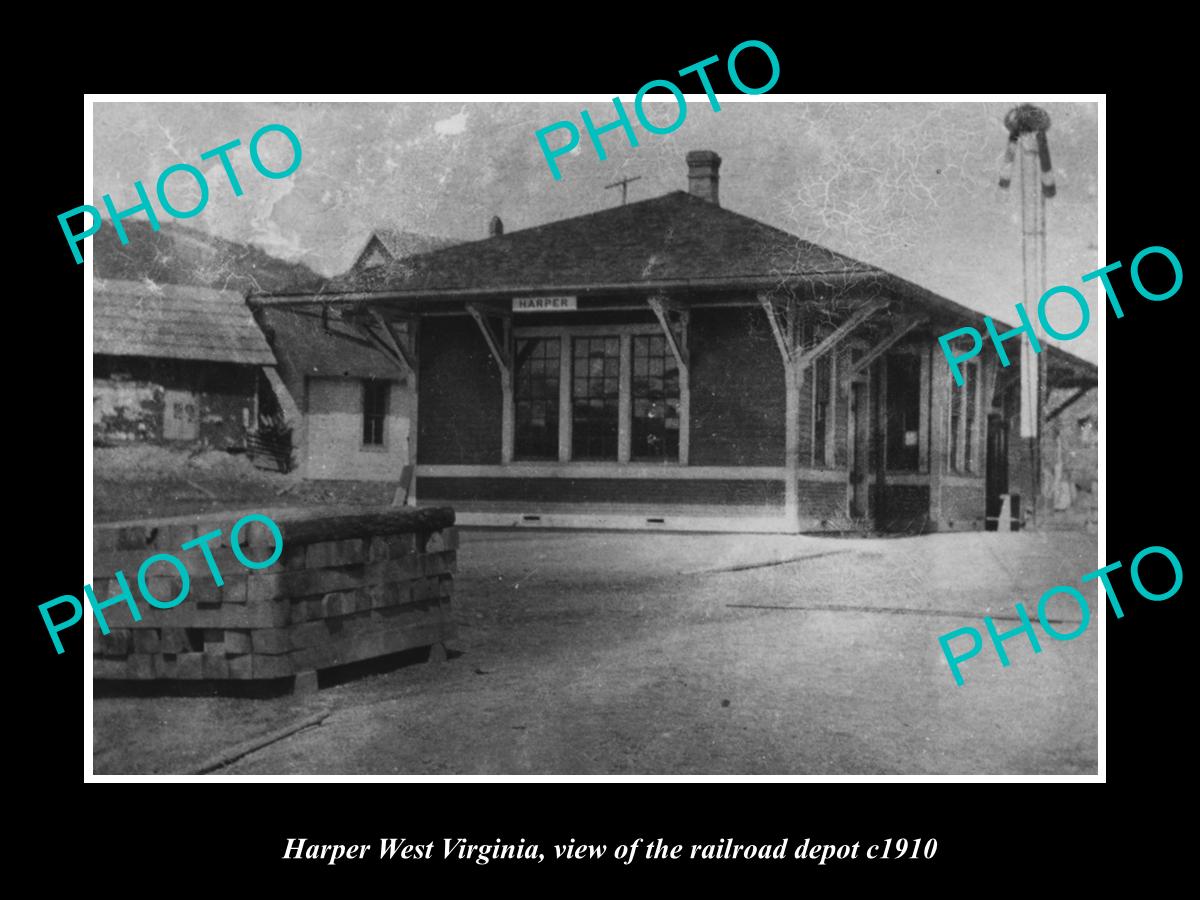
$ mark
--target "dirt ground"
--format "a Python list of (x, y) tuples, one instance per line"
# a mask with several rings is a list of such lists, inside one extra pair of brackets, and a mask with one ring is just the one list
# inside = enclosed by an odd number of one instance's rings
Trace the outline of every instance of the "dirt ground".
[[(1097, 769), (1097, 618), (1076, 641), (1054, 641), (1039, 630), (1043, 652), (1035, 654), (1024, 635), (1006, 642), (1012, 665), (1003, 669), (990, 647), (963, 666), (965, 686), (955, 687), (936, 637), (966, 624), (983, 630), (982, 615), (1011, 616), (1019, 598), (1035, 616), (1037, 597), (1052, 584), (1078, 585), (1079, 575), (1097, 568), (1096, 537), (1077, 533), (949, 534), (893, 539), (500, 531), (464, 531), (454, 601), (460, 633), (448, 662), (405, 665), (353, 679), (304, 697), (97, 697), (94, 703), (94, 760), (96, 773), (191, 772), (226, 748), (326, 711), (328, 718), (218, 769), (217, 774), (967, 774), (1091, 774)], [(1070, 631), (1080, 614), (1072, 602), (1059, 600), (1050, 609), (1060, 631)]]
[(387, 505), (392, 501), (396, 486), (395, 482), (307, 481), (294, 472), (287, 474), (256, 469), (245, 455), (213, 450), (190, 452), (152, 445), (138, 444), (114, 447), (96, 447), (93, 452), (93, 498), (95, 522), (115, 522), (151, 516), (166, 517), (241, 508), (271, 508), (336, 505), (349, 506)]

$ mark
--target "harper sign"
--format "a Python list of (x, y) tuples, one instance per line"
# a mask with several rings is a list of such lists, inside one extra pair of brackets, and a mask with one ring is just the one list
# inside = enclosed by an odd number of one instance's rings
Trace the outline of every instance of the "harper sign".
[(573, 296), (546, 296), (542, 297), (513, 297), (512, 308), (514, 312), (573, 311), (577, 311), (577, 298)]

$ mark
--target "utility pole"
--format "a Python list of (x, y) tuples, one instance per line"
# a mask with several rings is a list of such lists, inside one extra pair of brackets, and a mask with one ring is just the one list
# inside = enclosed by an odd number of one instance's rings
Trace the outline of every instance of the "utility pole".
[[(1046, 287), (1046, 200), (1056, 195), (1056, 190), (1046, 133), (1050, 126), (1050, 117), (1046, 111), (1029, 103), (1011, 109), (1003, 120), (1009, 135), (999, 182), (1000, 188), (1008, 188), (1011, 183), (1014, 160), (1019, 154), (1019, 190), (1021, 206), (1022, 237), (1023, 299), (1026, 310), (1035, 308)], [(1045, 408), (1047, 404), (1046, 335), (1035, 318), (1034, 328), (1043, 353), (1035, 353), (1029, 340), (1021, 342), (1020, 436), (1028, 438), (1034, 473), (1033, 521), (1035, 525), (1042, 525), (1044, 512), (1042, 457)]]
[(611, 184), (605, 186), (606, 189), (614, 188), (619, 186), (622, 190), (622, 205), (626, 205), (627, 195), (627, 188), (628, 184), (636, 180), (640, 180), (642, 176), (637, 176), (630, 178), (625, 178)]

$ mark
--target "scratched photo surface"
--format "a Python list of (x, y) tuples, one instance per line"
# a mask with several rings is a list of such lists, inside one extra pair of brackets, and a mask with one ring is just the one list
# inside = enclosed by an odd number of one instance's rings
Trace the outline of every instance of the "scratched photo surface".
[[(850, 774), (1096, 774), (1098, 753), (1096, 592), (1098, 477), (1098, 286), (1080, 278), (1098, 269), (1098, 109), (1091, 103), (1042, 103), (1049, 129), (1017, 134), (1008, 169), (1006, 115), (1022, 102), (813, 103), (688, 94), (686, 113), (671, 134), (655, 134), (625, 97), (626, 129), (611, 102), (95, 103), (92, 189), (100, 227), (77, 245), (93, 273), (93, 582), (97, 602), (128, 592), (93, 629), (94, 768), (97, 774)], [(1090, 324), (1072, 341), (1046, 337), (1076, 330), (1082, 312), (1063, 294), (1036, 316), (1040, 294), (1058, 284), (1077, 288), (1090, 304)], [(984, 317), (1002, 333), (1020, 324), (1015, 304), (1026, 307), (1044, 351), (1030, 353), (1025, 332), (993, 344)], [(268, 528), (232, 529), (248, 514), (278, 522), (283, 549), (267, 568), (244, 564), (273, 555)], [(173, 563), (139, 569), (154, 554), (172, 554), (190, 576), (180, 604), (156, 609), (143, 592), (171, 599), (185, 586)], [(661, 130), (679, 119), (676, 101), (650, 95), (641, 113)], [(983, 339), (943, 350), (939, 336), (973, 328)], [(211, 563), (192, 541), (215, 530)]]

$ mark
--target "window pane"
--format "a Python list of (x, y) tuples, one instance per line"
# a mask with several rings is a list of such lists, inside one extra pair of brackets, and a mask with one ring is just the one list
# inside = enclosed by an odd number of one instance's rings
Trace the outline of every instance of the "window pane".
[(559, 410), (558, 381), (560, 358), (560, 341), (556, 338), (535, 338), (517, 340), (517, 368), (514, 379), (515, 416), (514, 429), (514, 457), (520, 459), (558, 459), (558, 430)]
[(678, 460), (679, 446), (679, 420), (678, 416), (679, 390), (677, 364), (662, 335), (633, 336), (633, 357), (640, 362), (645, 359), (642, 369), (635, 362), (635, 376), (632, 382), (632, 415), (631, 456), (636, 459)]
[(920, 364), (919, 357), (913, 354), (895, 354), (886, 358), (887, 372), (887, 465), (889, 470), (916, 471), (919, 465)]
[[(573, 345), (576, 377), (573, 384), (572, 425), (573, 432), (572, 459), (601, 459), (614, 460), (617, 456), (619, 408), (618, 400), (619, 338), (574, 338)], [(584, 364), (581, 377), (580, 362)]]

